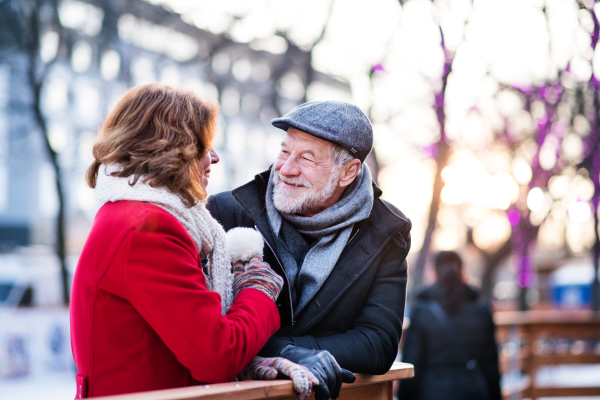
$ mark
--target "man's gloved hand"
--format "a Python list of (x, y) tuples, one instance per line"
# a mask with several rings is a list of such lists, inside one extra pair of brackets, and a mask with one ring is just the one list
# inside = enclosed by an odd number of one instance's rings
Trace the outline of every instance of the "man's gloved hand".
[(319, 383), (315, 388), (315, 400), (321, 400), (336, 399), (339, 397), (342, 383), (353, 383), (356, 378), (351, 372), (341, 368), (333, 356), (327, 350), (315, 350), (298, 347), (292, 344), (288, 344), (280, 351), (280, 356), (285, 358), (295, 363), (306, 367), (318, 379)]
[(312, 386), (318, 384), (317, 378), (305, 367), (294, 363), (282, 357), (264, 358), (256, 356), (250, 363), (237, 377), (240, 380), (260, 379), (261, 380), (271, 380), (276, 379), (279, 374), (284, 375), (288, 377), (292, 380), (295, 391), (299, 400), (309, 397), (312, 391)]
[(242, 290), (250, 288), (259, 290), (268, 295), (275, 302), (283, 286), (283, 278), (273, 271), (268, 264), (263, 261), (261, 255), (256, 255), (250, 259), (247, 265), (242, 262), (236, 262), (233, 269), (234, 277), (233, 285), (235, 297)]

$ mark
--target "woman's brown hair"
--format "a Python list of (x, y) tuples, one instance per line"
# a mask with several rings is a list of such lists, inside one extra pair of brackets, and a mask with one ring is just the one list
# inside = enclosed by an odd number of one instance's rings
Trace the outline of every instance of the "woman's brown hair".
[(100, 165), (118, 163), (122, 169), (111, 174), (120, 177), (128, 177), (133, 176), (132, 185), (141, 177), (153, 187), (165, 187), (174, 193), (180, 195), (186, 206), (190, 207), (206, 199), (207, 194), (201, 183), (201, 173), (198, 169), (198, 160), (210, 149), (216, 127), (219, 105), (213, 98), (201, 99), (191, 91), (180, 87), (173, 87), (159, 83), (152, 83), (131, 88), (121, 99), (107, 118), (100, 130), (93, 151), (94, 161), (87, 170), (87, 182), (90, 187), (95, 188)]

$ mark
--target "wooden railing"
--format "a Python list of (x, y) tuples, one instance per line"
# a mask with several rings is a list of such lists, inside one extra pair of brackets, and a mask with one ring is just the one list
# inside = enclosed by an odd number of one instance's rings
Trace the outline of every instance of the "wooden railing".
[[(595, 386), (587, 387), (539, 387), (536, 383), (536, 375), (539, 368), (546, 366), (582, 364), (600, 364), (600, 355), (585, 343), (596, 343), (600, 338), (600, 316), (589, 311), (558, 311), (497, 312), (493, 315), (497, 328), (497, 339), (507, 351), (502, 351), (500, 355), (500, 366), (503, 373), (522, 372), (528, 376), (528, 384), (521, 388), (514, 387), (503, 390), (503, 394), (506, 399), (530, 398), (534, 400), (539, 397), (578, 396), (600, 396), (600, 376)], [(564, 342), (564, 346), (554, 346), (560, 339)], [(580, 345), (577, 349), (573, 346), (578, 340)]]
[[(97, 400), (216, 400), (220, 399), (235, 400), (273, 399), (282, 400), (297, 400), (290, 380), (275, 380), (273, 381), (246, 381), (197, 386), (113, 396), (96, 397)], [(392, 400), (393, 396), (392, 389), (393, 381), (414, 377), (414, 370), (412, 364), (402, 363), (395, 363), (385, 375), (374, 375), (356, 374), (357, 380), (351, 384), (343, 384), (339, 400), (350, 400), (369, 399), (376, 400)], [(314, 399), (314, 393), (309, 399)]]

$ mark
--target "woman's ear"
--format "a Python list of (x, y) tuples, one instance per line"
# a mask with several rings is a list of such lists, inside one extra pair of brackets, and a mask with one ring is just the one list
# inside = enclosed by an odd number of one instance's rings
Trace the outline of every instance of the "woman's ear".
[(347, 162), (342, 168), (339, 184), (340, 187), (345, 187), (349, 185), (353, 182), (357, 175), (361, 167), (361, 163), (358, 159), (354, 159)]

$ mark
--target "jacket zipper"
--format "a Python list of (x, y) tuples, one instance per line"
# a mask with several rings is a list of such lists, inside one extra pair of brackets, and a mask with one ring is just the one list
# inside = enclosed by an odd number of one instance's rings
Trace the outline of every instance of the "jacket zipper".
[[(289, 287), (289, 280), (286, 273), (285, 269), (277, 256), (276, 252), (273, 249), (273, 248), (262, 233), (255, 224), (254, 228), (256, 231), (260, 233), (262, 237), (264, 242), (265, 242), (272, 252), (282, 270)], [(291, 326), (294, 327), (295, 323), (292, 305), (291, 289), (290, 287), (288, 291), (290, 308), (291, 320)]]

